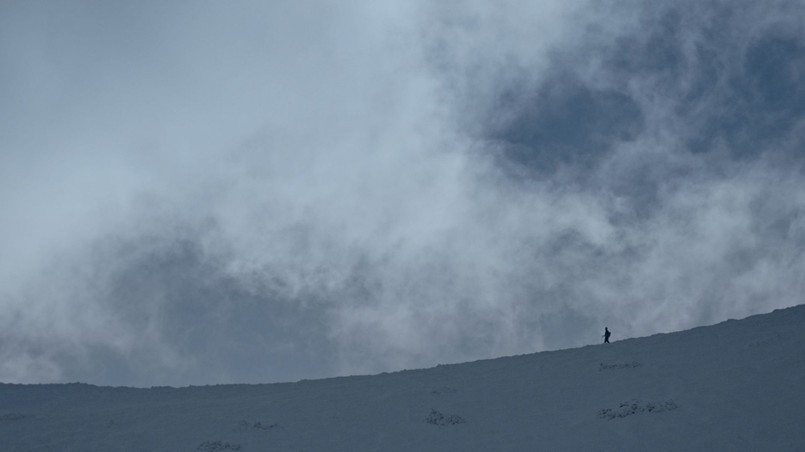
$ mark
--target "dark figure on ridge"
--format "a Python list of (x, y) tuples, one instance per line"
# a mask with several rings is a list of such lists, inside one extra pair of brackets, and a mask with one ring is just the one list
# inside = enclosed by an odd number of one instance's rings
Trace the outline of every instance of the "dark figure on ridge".
[(604, 338), (604, 343), (609, 343), (609, 338), (611, 334), (611, 333), (606, 326), (605, 329), (605, 331), (603, 336)]

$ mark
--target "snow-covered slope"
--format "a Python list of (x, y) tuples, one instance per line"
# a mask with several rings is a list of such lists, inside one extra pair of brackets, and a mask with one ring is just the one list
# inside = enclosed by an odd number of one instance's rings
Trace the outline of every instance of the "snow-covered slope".
[(181, 451), (385, 451), (602, 450), (623, 451), (742, 450), (805, 451), (805, 305), (762, 315), (681, 332), (586, 347), (387, 374), (339, 378), (285, 384), (136, 389), (101, 387), (79, 384), (53, 385), (0, 385), (0, 450)]

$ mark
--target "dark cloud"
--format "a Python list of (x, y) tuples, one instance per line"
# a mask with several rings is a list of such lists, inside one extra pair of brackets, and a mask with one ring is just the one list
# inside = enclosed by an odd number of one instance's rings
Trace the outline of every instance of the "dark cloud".
[(492, 132), (492, 137), (503, 144), (505, 157), (536, 172), (549, 174), (554, 173), (563, 166), (581, 169), (595, 166), (615, 145), (635, 138), (641, 132), (643, 119), (639, 105), (629, 96), (614, 90), (597, 90), (583, 84), (570, 75), (563, 74), (551, 78), (543, 84), (534, 96), (519, 91), (517, 102), (525, 105), (508, 108), (518, 109), (516, 113), (508, 112), (511, 119)]

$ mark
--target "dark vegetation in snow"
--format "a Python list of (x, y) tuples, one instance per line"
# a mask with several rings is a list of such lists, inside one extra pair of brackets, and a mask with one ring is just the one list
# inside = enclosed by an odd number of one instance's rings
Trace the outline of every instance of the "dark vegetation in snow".
[(620, 363), (600, 363), (599, 367), (599, 371), (611, 370), (618, 369), (624, 369), (640, 367), (642, 364), (636, 361)]
[(426, 420), (427, 423), (439, 426), (447, 426), (461, 424), (467, 421), (463, 418), (455, 414), (448, 414), (446, 415), (434, 409), (432, 409)]
[(269, 424), (264, 424), (260, 421), (252, 422), (241, 420), (236, 428), (237, 431), (260, 430), (269, 430), (281, 427), (277, 423)]
[(205, 452), (213, 452), (233, 450), (241, 450), (241, 444), (233, 444), (225, 442), (219, 441), (205, 441), (198, 446), (197, 450)]
[(678, 409), (678, 406), (673, 401), (651, 402), (644, 402), (636, 399), (620, 403), (617, 408), (608, 408), (600, 410), (599, 417), (610, 420), (629, 416), (637, 414), (652, 413), (656, 413)]

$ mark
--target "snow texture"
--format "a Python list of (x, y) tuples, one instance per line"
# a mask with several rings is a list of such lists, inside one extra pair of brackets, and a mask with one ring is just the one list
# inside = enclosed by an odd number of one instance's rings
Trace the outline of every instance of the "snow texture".
[(805, 451), (805, 405), (801, 399), (805, 381), (805, 305), (682, 332), (569, 349), (370, 376), (359, 376), (281, 384), (135, 388), (66, 384), (30, 385), (0, 384), (0, 451), (412, 451), (522, 451), (545, 450), (650, 451), (710, 450), (725, 451)]

